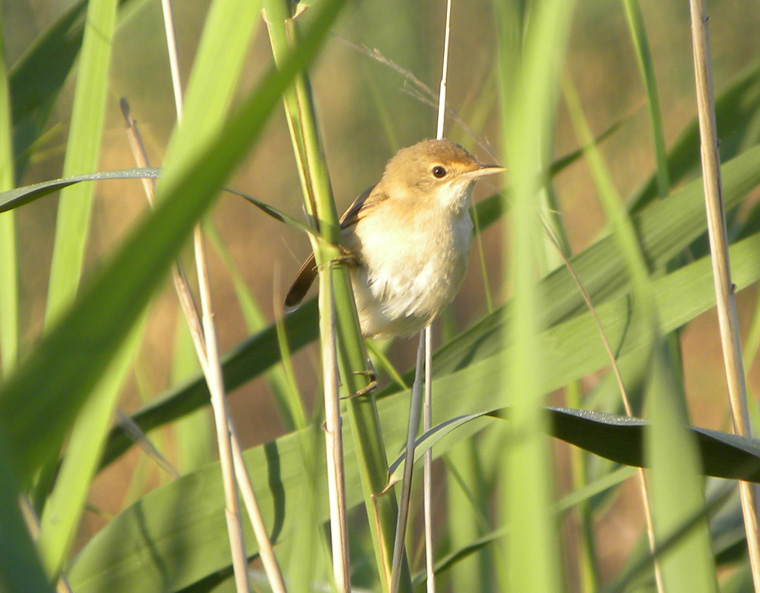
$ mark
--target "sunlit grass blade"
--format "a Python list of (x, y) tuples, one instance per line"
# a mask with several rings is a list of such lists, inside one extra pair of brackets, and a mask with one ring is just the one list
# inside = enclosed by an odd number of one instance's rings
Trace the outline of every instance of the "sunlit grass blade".
[[(165, 180), (162, 202), (153, 213), (146, 217), (94, 279), (75, 306), (43, 339), (34, 352), (5, 385), (0, 400), (0, 424), (7, 430), (9, 441), (16, 453), (15, 462), (22, 478), (28, 479), (42, 461), (54, 455), (49, 446), (60, 439), (82, 403), (151, 296), (153, 290), (164, 276), (187, 235), (200, 216), (207, 210), (224, 180), (258, 137), (266, 120), (295, 73), (311, 59), (343, 2), (337, 0), (320, 5), (312, 27), (290, 59), (278, 71), (270, 71), (229, 120), (220, 134), (206, 142), (192, 161), (175, 164), (176, 172)], [(42, 425), (48, 427), (43, 435), (37, 434), (36, 427)]]
[(93, 389), (92, 394), (78, 416), (56, 479), (54, 488), (48, 498), (42, 514), (38, 544), (43, 562), (49, 575), (56, 581), (63, 568), (89, 496), (90, 484), (98, 466), (103, 445), (112, 422), (113, 414), (122, 386), (142, 337), (143, 320), (139, 320)]
[(651, 52), (645, 29), (641, 8), (638, 0), (624, 0), (624, 5), (627, 18), (646, 92), (653, 135), (655, 160), (657, 168), (656, 177), (657, 190), (659, 197), (666, 197), (670, 190), (670, 183), (660, 104)]
[(499, 338), (502, 344), (512, 344), (511, 348), (503, 350), (499, 358), (502, 366), (497, 397), (510, 410), (505, 453), (499, 473), (501, 494), (498, 516), (508, 532), (497, 569), (499, 590), (555, 592), (562, 590), (558, 532), (550, 511), (552, 486), (551, 459), (544, 432), (548, 419), (541, 405), (540, 375), (544, 372), (541, 363), (539, 338), (541, 318), (538, 311), (546, 301), (537, 289), (535, 278), (539, 261), (536, 249), (539, 229), (536, 207), (546, 180), (546, 169), (550, 159), (559, 76), (572, 19), (574, 2), (556, 2), (532, 3), (529, 16), (520, 12), (528, 9), (516, 3), (507, 8), (497, 1), (496, 12), (500, 22), (499, 54), (501, 67), (500, 88), (503, 144), (512, 183), (510, 195), (512, 219), (509, 236), (502, 251), (511, 255), (505, 270), (513, 291), (510, 307), (514, 319), (508, 330), (501, 330)]
[[(16, 218), (14, 213), (0, 213), (0, 289), (0, 376), (7, 376), (14, 367), (18, 356), (19, 340), (19, 267), (16, 240)], [(8, 80), (5, 65), (3, 21), (0, 14), (0, 191), (10, 190), (14, 184), (14, 162), (12, 142), (12, 122)]]
[[(106, 96), (112, 40), (116, 21), (117, 0), (98, 0), (88, 4), (87, 16), (80, 60), (63, 172), (64, 177), (93, 171), (97, 168), (106, 106)], [(54, 247), (51, 266), (45, 322), (48, 327), (54, 322), (73, 298), (76, 293), (82, 271), (85, 247), (88, 235), (93, 189), (91, 184), (63, 188), (58, 208)]]

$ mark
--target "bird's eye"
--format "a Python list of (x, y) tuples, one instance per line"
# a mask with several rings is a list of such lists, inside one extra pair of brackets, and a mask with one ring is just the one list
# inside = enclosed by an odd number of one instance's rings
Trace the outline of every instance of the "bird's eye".
[(432, 173), (436, 178), (440, 179), (444, 177), (447, 173), (446, 169), (443, 166), (437, 165), (432, 168)]

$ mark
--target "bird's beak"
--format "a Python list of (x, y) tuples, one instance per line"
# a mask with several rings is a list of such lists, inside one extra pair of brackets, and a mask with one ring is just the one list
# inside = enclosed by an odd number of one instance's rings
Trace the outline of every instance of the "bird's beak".
[(477, 179), (484, 176), (489, 175), (500, 173), (505, 171), (505, 168), (497, 165), (481, 165), (478, 169), (462, 174), (462, 177), (469, 179)]

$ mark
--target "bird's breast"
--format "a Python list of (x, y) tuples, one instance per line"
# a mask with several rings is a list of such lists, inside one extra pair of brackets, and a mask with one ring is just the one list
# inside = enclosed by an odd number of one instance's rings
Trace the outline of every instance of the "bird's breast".
[(363, 217), (346, 237), (346, 246), (356, 254), (360, 264), (352, 270), (352, 279), (362, 328), (364, 335), (410, 335), (420, 330), (452, 301), (464, 277), (472, 238), (472, 223), (466, 209), (454, 216), (449, 211), (401, 213), (389, 207), (385, 212), (379, 207), (370, 215)]

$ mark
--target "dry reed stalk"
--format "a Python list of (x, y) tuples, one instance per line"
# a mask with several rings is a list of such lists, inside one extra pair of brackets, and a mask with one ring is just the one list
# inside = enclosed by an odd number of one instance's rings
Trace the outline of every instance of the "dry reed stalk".
[[(735, 287), (732, 283), (720, 175), (719, 143), (717, 132), (710, 55), (710, 45), (705, 0), (690, 0), (692, 39), (693, 47), (704, 188), (717, 308), (726, 376), (734, 431), (741, 436), (751, 436), (748, 412), (745, 380), (741, 352), (735, 297)], [(740, 482), (740, 492), (755, 592), (760, 590), (760, 530), (758, 526), (756, 485), (746, 482)]]
[[(257, 539), (262, 560), (273, 590), (284, 593), (285, 587), (255, 496), (244, 462), (240, 445), (226, 405), (224, 388), (211, 300), (203, 235), (199, 224), (194, 231), (194, 248), (202, 310), (200, 319), (188, 284), (178, 265), (173, 269), (173, 281), (211, 394), (225, 494), (226, 516), (237, 592), (250, 592), (247, 561), (237, 489), (239, 480), (254, 532)], [(177, 117), (181, 123), (183, 112), (183, 100), (170, 0), (162, 0), (162, 4)], [(142, 143), (133, 122), (128, 119), (133, 147), (142, 147)], [(136, 158), (148, 164), (142, 149), (135, 152)]]
[(328, 270), (322, 277), (319, 290), (320, 311), (329, 311), (329, 315), (320, 317), (320, 327), (323, 376), (323, 387), (325, 414), (325, 425), (324, 425), (329, 498), (333, 575), (338, 593), (350, 593), (351, 587), (347, 524), (347, 509), (345, 488), (342, 422), (340, 412), (339, 379), (332, 271)]
[[(278, 593), (285, 593), (284, 581), (272, 547), (250, 479), (246, 469), (241, 447), (232, 421), (228, 418), (228, 429), (235, 475), (259, 548), (259, 553), (272, 589)], [(202, 322), (190, 288), (182, 269), (177, 263), (172, 269), (172, 279), (204, 376), (209, 380), (209, 371)], [(130, 118), (128, 105), (123, 101), (122, 106), (132, 148), (138, 167), (149, 167), (139, 132), (134, 121)], [(153, 186), (151, 182), (144, 185), (149, 203), (153, 205), (154, 201)]]
[[(193, 234), (194, 250), (202, 308), (201, 323), (206, 364), (205, 368), (208, 387), (210, 392), (215, 424), (225, 498), (225, 515), (229, 538), (237, 593), (249, 593), (250, 589), (247, 574), (247, 562), (234, 468), (232, 459), (228, 412), (226, 407), (224, 389), (218, 352), (218, 345), (213, 317), (206, 265), (206, 256), (200, 226), (197, 226)], [(180, 76), (174, 24), (171, 7), (171, 0), (162, 0), (162, 6), (176, 113), (178, 124), (183, 121), (183, 93)]]

